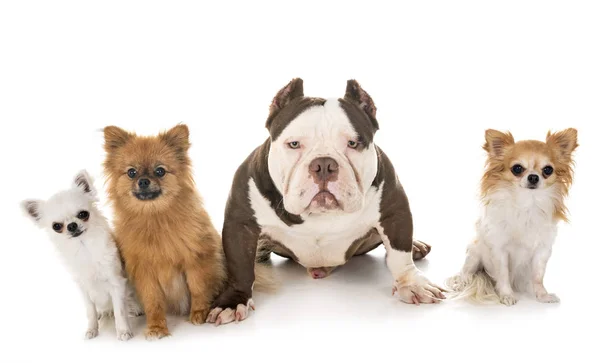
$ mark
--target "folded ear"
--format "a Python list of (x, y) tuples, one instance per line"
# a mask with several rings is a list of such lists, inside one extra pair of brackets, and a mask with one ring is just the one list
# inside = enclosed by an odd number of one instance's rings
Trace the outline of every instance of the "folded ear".
[(498, 158), (502, 158), (506, 152), (506, 148), (514, 144), (514, 138), (510, 132), (504, 133), (503, 132), (491, 129), (487, 129), (485, 133), (486, 142), (483, 147), (488, 153), (491, 157)]
[(304, 97), (303, 88), (303, 80), (300, 78), (294, 78), (284, 87), (280, 90), (278, 92), (275, 97), (274, 97), (270, 106), (270, 111), (268, 119), (267, 118), (266, 128), (270, 128), (273, 119), (277, 113), (286, 106), (294, 99)]
[(93, 183), (93, 180), (86, 170), (81, 170), (75, 177), (73, 183), (73, 187), (80, 189), (83, 193), (88, 195), (92, 197), (96, 197), (96, 190)]
[(41, 206), (43, 205), (43, 201), (39, 200), (26, 200), (22, 202), (21, 203), (21, 207), (25, 214), (32, 219), (35, 223), (39, 223), (41, 219)]
[(373, 124), (373, 125), (377, 131), (379, 127), (376, 117), (376, 107), (373, 100), (370, 96), (360, 85), (356, 80), (351, 79), (347, 81), (347, 85), (345, 94), (344, 99), (348, 101), (352, 102), (359, 106), (367, 115)]
[(183, 124), (180, 124), (163, 133), (159, 136), (163, 141), (173, 148), (179, 153), (185, 154), (188, 150), (190, 146), (189, 137), (189, 130), (187, 126)]
[(104, 136), (105, 142), (104, 147), (107, 152), (113, 151), (121, 147), (126, 144), (129, 139), (130, 139), (131, 135), (130, 133), (118, 127), (114, 126), (108, 126), (104, 128)]
[(570, 159), (573, 151), (578, 147), (577, 136), (577, 130), (573, 128), (568, 128), (568, 129), (554, 133), (548, 132), (546, 139), (546, 143), (552, 147), (558, 149), (561, 158)]

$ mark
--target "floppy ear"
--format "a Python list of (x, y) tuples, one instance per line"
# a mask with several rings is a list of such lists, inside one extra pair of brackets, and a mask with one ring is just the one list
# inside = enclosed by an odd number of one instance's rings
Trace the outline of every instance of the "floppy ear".
[(171, 147), (173, 148), (179, 153), (185, 154), (190, 147), (189, 136), (189, 131), (188, 127), (184, 124), (180, 124), (163, 133), (159, 135), (160, 138)]
[(104, 136), (105, 142), (104, 147), (107, 152), (113, 151), (125, 145), (130, 138), (131, 134), (124, 130), (118, 127), (114, 126), (108, 126), (104, 128)]
[(377, 131), (379, 127), (376, 117), (376, 107), (373, 100), (370, 96), (360, 85), (356, 80), (352, 79), (347, 81), (347, 85), (346, 90), (344, 97), (345, 100), (352, 102), (359, 106), (367, 115), (371, 121)]
[(269, 109), (270, 113), (266, 123), (266, 128), (270, 128), (273, 119), (279, 111), (289, 104), (292, 100), (297, 98), (304, 97), (303, 88), (303, 80), (300, 78), (294, 78), (284, 87), (279, 91), (273, 99)]
[(577, 138), (577, 130), (573, 128), (568, 128), (568, 129), (554, 133), (548, 132), (546, 139), (546, 143), (552, 147), (556, 148), (559, 152), (560, 156), (563, 161), (567, 161), (570, 160), (572, 152), (578, 147)]
[(502, 158), (504, 155), (507, 147), (514, 144), (514, 138), (510, 132), (504, 133), (503, 132), (491, 129), (487, 129), (485, 133), (486, 142), (483, 147), (488, 153), (491, 157), (498, 158)]
[(96, 190), (93, 183), (93, 180), (86, 170), (81, 170), (75, 177), (73, 183), (73, 187), (80, 189), (83, 193), (92, 197), (96, 197)]
[(21, 208), (29, 218), (30, 217), (37, 225), (41, 219), (41, 206), (43, 205), (43, 201), (39, 200), (26, 200), (22, 202), (21, 203)]

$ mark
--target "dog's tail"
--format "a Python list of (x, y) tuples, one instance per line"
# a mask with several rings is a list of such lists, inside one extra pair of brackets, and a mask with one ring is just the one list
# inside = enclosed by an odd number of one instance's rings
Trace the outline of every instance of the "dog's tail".
[(483, 270), (480, 270), (473, 275), (470, 279), (466, 280), (461, 275), (453, 276), (446, 281), (446, 286), (451, 290), (448, 294), (448, 298), (453, 299), (462, 299), (477, 303), (488, 304), (500, 302), (500, 298), (496, 292), (493, 279)]
[(280, 282), (272, 267), (271, 263), (259, 262), (257, 261), (254, 268), (255, 278), (253, 290), (261, 292), (274, 292), (278, 289)]

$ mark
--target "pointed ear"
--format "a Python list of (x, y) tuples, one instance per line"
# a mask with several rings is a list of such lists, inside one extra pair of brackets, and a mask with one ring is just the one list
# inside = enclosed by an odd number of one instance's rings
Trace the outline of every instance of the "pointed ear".
[(39, 200), (26, 200), (22, 202), (21, 203), (21, 207), (25, 214), (29, 217), (35, 222), (38, 223), (41, 219), (41, 206), (43, 205), (43, 201)]
[(171, 147), (175, 149), (178, 153), (185, 154), (188, 150), (190, 146), (189, 137), (189, 131), (188, 127), (184, 124), (180, 124), (163, 133), (159, 135), (160, 138)]
[(303, 80), (300, 78), (294, 78), (284, 87), (279, 91), (273, 99), (269, 111), (270, 111), (268, 119), (267, 118), (266, 128), (270, 128), (273, 119), (277, 113), (286, 106), (294, 99), (304, 97), (303, 88)]
[(105, 142), (104, 147), (107, 152), (113, 151), (125, 145), (132, 135), (126, 131), (118, 127), (114, 126), (108, 126), (104, 128), (104, 136)]
[(344, 99), (348, 101), (352, 102), (359, 106), (367, 115), (373, 124), (373, 125), (377, 131), (379, 127), (376, 117), (376, 107), (373, 100), (370, 96), (360, 85), (356, 80), (352, 79), (347, 81), (347, 85), (345, 94)]
[(501, 158), (505, 155), (506, 148), (514, 144), (514, 138), (510, 132), (504, 133), (503, 132), (491, 129), (487, 129), (485, 133), (486, 142), (483, 147), (488, 153), (492, 157), (497, 158)]
[(565, 159), (567, 159), (563, 161), (568, 161), (571, 157), (572, 152), (578, 147), (577, 136), (577, 130), (573, 128), (568, 128), (568, 129), (554, 133), (548, 132), (546, 139), (546, 143), (559, 151), (560, 157)]
[(73, 187), (80, 189), (83, 193), (88, 195), (92, 197), (96, 197), (96, 190), (93, 183), (93, 180), (86, 170), (81, 170), (75, 177), (73, 181)]

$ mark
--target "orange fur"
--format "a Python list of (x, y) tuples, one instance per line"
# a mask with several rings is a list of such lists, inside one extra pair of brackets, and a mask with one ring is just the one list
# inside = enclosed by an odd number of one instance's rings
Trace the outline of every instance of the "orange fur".
[[(222, 290), (226, 277), (221, 240), (202, 204), (201, 196), (196, 192), (191, 170), (191, 163), (187, 153), (190, 145), (188, 128), (184, 125), (178, 125), (170, 130), (151, 137), (138, 136), (113, 126), (104, 128), (106, 157), (104, 167), (107, 178), (109, 199), (114, 208), (116, 240), (125, 262), (125, 266), (139, 296), (147, 317), (146, 337), (159, 338), (169, 335), (166, 322), (166, 313), (184, 314), (189, 312), (190, 321), (195, 325), (205, 322), (212, 301)], [(161, 195), (152, 200), (138, 200), (133, 194), (137, 187), (137, 179), (144, 177), (160, 187)], [(153, 173), (159, 165), (167, 171), (162, 178)], [(132, 179), (126, 173), (131, 168), (135, 168), (139, 174)]]
[(549, 187), (557, 183), (556, 193), (554, 219), (567, 221), (567, 209), (564, 202), (573, 179), (573, 164), (572, 153), (577, 147), (577, 130), (570, 128), (563, 131), (554, 133), (548, 132), (545, 143), (540, 141), (530, 140), (515, 142), (510, 132), (505, 133), (495, 130), (486, 130), (486, 141), (482, 148), (488, 153), (485, 171), (481, 183), (481, 193), (483, 198), (488, 194), (494, 191), (517, 183), (518, 178), (510, 170), (516, 161), (525, 158), (535, 161), (533, 168), (539, 172), (549, 163), (554, 169), (554, 173), (544, 181)]

